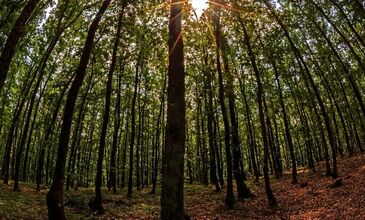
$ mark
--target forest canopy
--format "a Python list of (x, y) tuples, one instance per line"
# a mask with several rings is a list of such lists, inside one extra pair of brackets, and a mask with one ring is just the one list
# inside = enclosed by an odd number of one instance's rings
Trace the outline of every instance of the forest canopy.
[(210, 191), (224, 195), (221, 202), (227, 210), (237, 210), (243, 200), (254, 199), (258, 188), (263, 190), (270, 210), (280, 207), (273, 181), (287, 180), (298, 188), (307, 186), (302, 173), (320, 174), (318, 178), (331, 177), (335, 187), (341, 186), (344, 173), (339, 167), (344, 159), (364, 153), (365, 141), (365, 3), (359, 0), (148, 0), (0, 0), (0, 157), (2, 182), (17, 193), (30, 186), (46, 198), (49, 219), (66, 219), (65, 199), (70, 191), (94, 189), (88, 203), (91, 214), (102, 215), (106, 213), (104, 194), (124, 195), (131, 199), (143, 190), (157, 198), (161, 195), (158, 219), (189, 219), (189, 212), (184, 211), (184, 185), (211, 186)]

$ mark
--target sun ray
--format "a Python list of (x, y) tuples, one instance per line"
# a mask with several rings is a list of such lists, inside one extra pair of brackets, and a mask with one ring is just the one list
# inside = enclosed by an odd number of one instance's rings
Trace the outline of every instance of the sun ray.
[(190, 0), (190, 2), (194, 11), (196, 14), (198, 18), (202, 15), (205, 10), (208, 9), (209, 5), (208, 2), (210, 1), (206, 0)]
[(231, 5), (225, 2), (220, 3), (218, 2), (209, 0), (209, 3), (213, 5), (217, 6), (230, 11), (237, 12), (241, 12), (243, 11), (239, 9), (234, 7)]
[(174, 44), (169, 53), (169, 55), (171, 55), (175, 49), (179, 41), (182, 37), (183, 32), (181, 31), (179, 34), (179, 35), (174, 43)]

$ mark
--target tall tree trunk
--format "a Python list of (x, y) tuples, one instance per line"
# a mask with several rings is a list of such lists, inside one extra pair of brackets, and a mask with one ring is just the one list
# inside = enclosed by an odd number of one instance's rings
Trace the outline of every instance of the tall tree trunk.
[(128, 194), (127, 192), (128, 197), (132, 197), (133, 177), (133, 164), (134, 154), (135, 134), (135, 123), (136, 119), (135, 114), (135, 110), (138, 92), (139, 82), (140, 63), (142, 58), (142, 47), (136, 64), (135, 78), (134, 81), (134, 91), (132, 99), (131, 108), (131, 131), (130, 142), (129, 163), (129, 167), (128, 188)]
[[(211, 181), (215, 186), (216, 191), (219, 192), (221, 191), (221, 187), (218, 180), (217, 175), (216, 157), (217, 153), (216, 154), (215, 138), (213, 130), (214, 117), (213, 106), (213, 101), (212, 82), (212, 78), (211, 73), (207, 71), (206, 73), (205, 82), (205, 93), (208, 93), (205, 103), (206, 112), (207, 116), (208, 141), (209, 145), (210, 163), (210, 179)], [(208, 63), (206, 57), (205, 59), (205, 65), (209, 64)]]
[(0, 94), (2, 90), (7, 76), (11, 61), (15, 53), (15, 51), (20, 39), (25, 33), (25, 27), (30, 17), (39, 1), (40, 0), (29, 0), (23, 9), (21, 13), (17, 19), (5, 43), (3, 50), (0, 57)]
[(26, 101), (27, 95), (31, 88), (31, 86), (36, 78), (36, 73), (31, 79), (30, 77), (33, 70), (35, 63), (29, 71), (28, 70), (28, 75), (26, 80), (24, 83), (23, 88), (13, 115), (10, 127), (8, 132), (7, 137), (5, 148), (4, 157), (2, 167), (2, 176), (4, 180), (4, 184), (8, 184), (9, 178), (9, 172), (11, 153), (13, 145), (14, 139), (14, 135), (16, 135), (16, 133), (20, 117)]
[(255, 75), (257, 86), (257, 99), (259, 110), (259, 117), (263, 142), (264, 152), (264, 161), (263, 168), (264, 174), (265, 188), (269, 203), (270, 206), (277, 206), (277, 202), (271, 188), (269, 175), (268, 171), (269, 149), (268, 137), (266, 127), (264, 109), (263, 103), (264, 101), (264, 92), (262, 84), (259, 70), (257, 65), (256, 60), (255, 54), (252, 48), (250, 37), (246, 29), (245, 25), (242, 25), (244, 34), (244, 41), (246, 45), (249, 58)]
[(191, 150), (188, 147), (193, 144), (190, 142), (191, 138), (190, 138), (188, 125), (186, 125), (186, 151), (187, 163), (188, 179), (190, 185), (193, 184), (193, 178), (191, 160), (190, 158), (192, 158)]
[(83, 95), (78, 114), (76, 122), (74, 129), (71, 146), (67, 169), (66, 188), (67, 191), (71, 185), (71, 188), (73, 188), (72, 183), (73, 183), (74, 175), (74, 169), (76, 157), (77, 150), (77, 143), (81, 135), (81, 129), (85, 114), (87, 106), (87, 99), (90, 89), (91, 89), (92, 81), (94, 75), (91, 75), (88, 82), (87, 87), (84, 94)]
[(122, 149), (122, 159), (121, 182), (121, 188), (123, 188), (125, 187), (125, 183), (126, 167), (126, 163), (127, 157), (126, 159), (127, 153), (126, 155), (127, 151), (128, 140), (129, 132), (129, 113), (127, 109), (126, 112), (126, 117), (125, 130), (124, 128), (125, 134), (124, 141)]
[(196, 133), (197, 139), (197, 147), (200, 152), (201, 159), (202, 163), (202, 180), (205, 185), (208, 185), (209, 181), (208, 180), (208, 176), (207, 157), (206, 147), (205, 134), (205, 125), (202, 111), (202, 107), (201, 98), (199, 94), (197, 94), (197, 103), (196, 120), (196, 125), (197, 135)]
[(121, 80), (122, 73), (124, 72), (124, 63), (123, 65), (118, 76), (118, 80), (117, 84), (118, 84), (117, 94), (117, 98), (115, 106), (115, 114), (114, 129), (112, 146), (110, 158), (110, 188), (111, 186), (113, 192), (116, 193), (117, 191), (117, 186), (116, 171), (117, 173), (116, 158), (118, 149), (119, 137), (121, 121), (120, 122), (121, 112), (120, 108), (121, 102), (121, 85), (122, 87)]
[(141, 147), (141, 132), (142, 120), (143, 116), (141, 106), (141, 99), (140, 88), (139, 86), (138, 97), (138, 126), (137, 131), (138, 129), (136, 148), (136, 161), (135, 167), (136, 167), (135, 171), (136, 181), (136, 187), (138, 191), (140, 188), (141, 183), (140, 180), (140, 167), (141, 153), (140, 155)]
[(223, 64), (224, 68), (224, 72), (227, 77), (226, 84), (226, 88), (228, 100), (228, 106), (230, 118), (231, 128), (230, 128), (232, 140), (233, 150), (233, 171), (239, 198), (248, 198), (250, 195), (250, 191), (244, 181), (246, 177), (244, 170), (240, 170), (241, 154), (239, 137), (238, 136), (238, 122), (236, 117), (235, 106), (235, 97), (233, 83), (234, 80), (229, 66), (228, 56), (229, 52), (229, 47), (227, 42), (225, 38), (221, 36), (221, 45)]
[[(19, 185), (20, 169), (23, 152), (26, 141), (28, 136), (28, 132), (31, 120), (32, 112), (33, 114), (34, 103), (36, 100), (36, 96), (44, 74), (44, 68), (43, 70), (38, 77), (38, 79), (35, 85), (34, 90), (30, 99), (28, 112), (26, 117), (26, 121), (24, 126), (23, 133), (21, 136), (21, 139), (17, 150), (16, 159), (15, 169), (14, 178), (14, 186), (13, 190), (16, 191), (20, 191)], [(48, 81), (49, 80), (47, 80), (46, 85)]]
[[(34, 129), (36, 122), (37, 116), (39, 112), (38, 113), (39, 106), (43, 97), (43, 95), (47, 86), (48, 82), (48, 80), (47, 80), (42, 89), (39, 96), (38, 100), (36, 104), (34, 113), (33, 117), (33, 121), (30, 129), (28, 137), (27, 146), (24, 158), (23, 167), (23, 172), (22, 177), (23, 181), (27, 181), (28, 167), (29, 167), (27, 163), (31, 161), (29, 157), (30, 147), (31, 147)], [(37, 134), (40, 135), (40, 129), (37, 129)]]
[(218, 116), (214, 114), (213, 121), (213, 132), (215, 139), (214, 139), (216, 150), (215, 148), (217, 158), (218, 172), (219, 181), (221, 186), (225, 186), (223, 170), (224, 169), (223, 165), (222, 150), (222, 145), (220, 137), (220, 132), (218, 120)]
[(294, 147), (290, 130), (290, 121), (288, 117), (287, 112), (284, 101), (278, 70), (274, 61), (272, 61), (272, 63), (278, 88), (279, 96), (279, 100), (283, 116), (283, 118), (285, 129), (285, 133), (289, 150), (291, 160), (292, 170), (292, 184), (294, 184), (298, 183), (297, 176), (297, 167), (294, 150)]
[(227, 190), (226, 194), (225, 203), (230, 210), (234, 209), (235, 198), (233, 192), (232, 159), (231, 149), (230, 134), (230, 127), (228, 117), (228, 113), (225, 104), (224, 88), (223, 81), (223, 76), (221, 62), (221, 56), (220, 54), (221, 44), (220, 21), (218, 15), (220, 11), (216, 11), (217, 15), (214, 15), (213, 19), (214, 31), (215, 42), (216, 58), (218, 77), (219, 101), (222, 113), (223, 120), (224, 124), (224, 136), (226, 151), (227, 175)]
[(110, 111), (112, 88), (112, 84), (113, 74), (115, 69), (117, 56), (117, 52), (119, 44), (120, 39), (120, 35), (125, 5), (123, 5), (120, 14), (119, 14), (117, 30), (113, 49), (111, 62), (107, 77), (107, 82), (105, 96), (105, 102), (103, 119), (100, 139), (98, 152), (97, 169), (96, 177), (95, 182), (95, 198), (93, 202), (93, 206), (91, 208), (92, 212), (96, 212), (99, 214), (104, 214), (105, 212), (102, 202), (102, 194), (101, 187), (102, 185), (103, 161), (107, 131), (110, 115)]
[(259, 177), (260, 175), (257, 163), (255, 152), (256, 145), (254, 135), (254, 128), (253, 128), (251, 112), (250, 107), (249, 107), (247, 98), (245, 86), (243, 81), (240, 76), (238, 76), (238, 80), (240, 85), (240, 89), (243, 97), (243, 101), (245, 106), (245, 114), (247, 122), (248, 136), (248, 142), (251, 160), (253, 171), (255, 178), (255, 183), (258, 184), (259, 182)]
[(49, 219), (66, 219), (64, 211), (63, 192), (63, 187), (65, 172), (66, 159), (70, 135), (72, 121), (76, 100), (81, 86), (85, 77), (85, 73), (88, 65), (91, 52), (94, 42), (95, 34), (101, 19), (104, 13), (112, 0), (104, 0), (96, 16), (89, 27), (87, 38), (83, 49), (78, 68), (76, 70), (76, 74), (68, 94), (64, 110), (63, 119), (59, 140), (56, 165), (52, 184), (46, 198), (48, 209), (48, 215)]
[[(312, 77), (308, 66), (299, 50), (293, 41), (286, 27), (275, 11), (273, 9), (270, 3), (266, 0), (264, 2), (272, 14), (284, 33), (285, 37), (286, 37), (297, 60), (306, 85), (307, 87), (313, 89), (314, 95), (317, 100), (319, 107), (319, 109), (322, 115), (325, 125), (328, 136), (329, 142), (331, 147), (333, 163), (333, 170), (331, 174), (333, 178), (338, 178), (337, 165), (336, 145), (330, 119), (326, 111), (326, 109), (318, 88), (315, 83), (313, 77)], [(362, 62), (359, 61), (359, 65), (363, 68)], [(351, 46), (349, 43), (348, 45), (351, 50)], [(327, 19), (331, 24), (331, 20), (328, 20), (328, 16)], [(354, 54), (356, 59), (356, 53), (352, 53)], [(314, 4), (312, 0), (309, 1)], [(336, 30), (336, 26), (332, 26), (335, 28)]]
[(171, 0), (170, 5), (169, 34), (169, 56), (168, 79), (168, 95), (167, 120), (165, 140), (165, 145), (163, 155), (163, 163), (161, 199), (161, 220), (182, 220), (184, 217), (184, 162), (185, 140), (185, 81), (184, 58), (184, 48), (181, 28), (182, 18), (182, 12), (184, 3), (179, 0)]
[(45, 156), (45, 152), (48, 146), (48, 151), (50, 151), (50, 145), (51, 147), (50, 139), (54, 126), (56, 123), (57, 118), (59, 110), (60, 110), (63, 98), (69, 86), (72, 81), (73, 77), (71, 77), (67, 84), (66, 84), (64, 88), (60, 93), (60, 95), (56, 103), (50, 122), (46, 127), (45, 132), (43, 143), (41, 144), (38, 162), (36, 178), (36, 190), (40, 192), (40, 186), (42, 182), (43, 169)]
[(159, 112), (157, 118), (155, 134), (153, 147), (151, 163), (152, 162), (152, 190), (149, 194), (155, 194), (157, 184), (158, 170), (158, 150), (160, 147), (160, 134), (161, 128), (163, 125), (164, 112), (165, 100), (165, 96), (167, 80), (166, 76), (164, 79), (163, 89), (160, 96), (160, 100), (161, 100), (159, 108)]

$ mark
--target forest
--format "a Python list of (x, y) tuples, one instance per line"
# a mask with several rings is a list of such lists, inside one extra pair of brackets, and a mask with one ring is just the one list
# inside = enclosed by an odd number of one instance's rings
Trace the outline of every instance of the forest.
[(365, 2), (361, 0), (0, 0), (0, 219), (160, 219), (165, 220), (210, 219), (365, 219)]

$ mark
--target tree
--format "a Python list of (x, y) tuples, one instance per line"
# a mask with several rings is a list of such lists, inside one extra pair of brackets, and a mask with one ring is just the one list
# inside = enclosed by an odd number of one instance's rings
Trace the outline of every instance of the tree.
[(21, 13), (15, 23), (7, 39), (4, 47), (1, 54), (0, 59), (0, 92), (1, 92), (4, 86), (5, 80), (6, 80), (10, 64), (15, 53), (17, 45), (18, 45), (20, 39), (25, 33), (25, 27), (35, 8), (39, 1), (40, 0), (29, 0), (23, 9)]
[[(218, 0), (208, 2), (201, 14), (194, 3), (203, 1), (174, 1), (163, 4), (159, 1), (116, 1), (107, 6), (107, 1), (67, 0), (37, 1), (28, 18), (20, 16), (32, 0), (3, 0), (0, 5), (0, 57), (7, 48), (13, 48), (4, 85), (0, 90), (0, 154), (2, 180), (6, 184), (14, 182), (14, 190), (26, 189), (19, 196), (25, 194), (30, 186), (41, 192), (51, 187), (48, 197), (52, 218), (62, 218), (63, 184), (72, 196), (84, 192), (83, 188), (95, 188), (95, 197), (90, 198), (89, 206), (94, 213), (103, 214), (104, 185), (111, 191), (110, 197), (121, 199), (118, 191), (138, 197), (148, 190), (150, 198), (158, 198), (162, 182), (162, 218), (181, 218), (183, 211), (183, 181), (189, 182), (188, 190), (199, 184), (218, 195), (225, 196), (226, 207), (234, 209), (236, 196), (243, 198), (251, 195), (245, 181), (253, 182), (264, 189), (270, 205), (275, 206), (281, 187), (273, 189), (271, 177), (282, 178), (290, 170), (292, 184), (302, 180), (298, 167), (315, 172), (324, 166), (326, 176), (337, 177), (337, 160), (363, 153), (365, 140), (364, 74), (365, 68), (364, 5), (360, 0), (340, 1), (333, 0), (321, 1), (268, 0), (254, 1)], [(160, 45), (169, 37), (169, 50)], [(64, 206), (69, 206), (67, 194)], [(170, 20), (165, 15), (169, 9)], [(21, 34), (10, 38), (14, 32)], [(23, 19), (24, 25), (16, 23)]]
[[(222, 40), (220, 28), (221, 28), (220, 23), (219, 13), (219, 9), (215, 9), (217, 14), (213, 16), (214, 32), (215, 44), (216, 62), (218, 75), (219, 95), (219, 103), (221, 108), (224, 125), (224, 135), (226, 155), (227, 171), (227, 189), (226, 194), (225, 203), (229, 209), (233, 209), (235, 200), (233, 192), (232, 170), (232, 155), (231, 150), (230, 133), (230, 129), (227, 110), (225, 105), (225, 101), (223, 79), (223, 74), (221, 62), (221, 40)], [(218, 5), (221, 2), (217, 2)]]
[(167, 117), (165, 143), (163, 155), (162, 171), (161, 210), (161, 219), (165, 220), (178, 219), (183, 219), (184, 215), (184, 162), (185, 140), (185, 80), (183, 40), (181, 29), (182, 11), (184, 3), (178, 0), (171, 0), (170, 5), (169, 32), (169, 56), (168, 81)]
[(66, 219), (64, 212), (63, 195), (63, 187), (65, 172), (66, 157), (67, 155), (72, 119), (74, 112), (75, 105), (78, 93), (85, 77), (85, 73), (88, 65), (91, 52), (94, 42), (95, 34), (102, 17), (110, 3), (112, 0), (104, 0), (99, 10), (89, 28), (87, 36), (78, 67), (75, 73), (75, 77), (72, 83), (69, 93), (68, 93), (63, 115), (63, 119), (61, 131), (59, 138), (56, 166), (52, 184), (47, 196), (48, 215), (50, 219)]
[(96, 195), (92, 207), (92, 211), (103, 215), (105, 211), (102, 204), (102, 194), (101, 190), (102, 180), (102, 171), (105, 143), (106, 136), (109, 120), (111, 100), (112, 86), (112, 80), (114, 71), (116, 64), (117, 54), (119, 43), (124, 13), (125, 6), (126, 6), (125, 1), (123, 1), (121, 11), (119, 15), (116, 35), (114, 44), (113, 48), (111, 64), (108, 72), (106, 89), (105, 98), (105, 106), (101, 134), (100, 138), (97, 165), (97, 171), (95, 183), (95, 191)]
[(270, 206), (277, 206), (277, 202), (271, 188), (268, 170), (269, 150), (269, 146), (265, 118), (263, 102), (264, 102), (264, 93), (263, 86), (261, 80), (261, 75), (256, 62), (256, 57), (254, 52), (252, 48), (251, 41), (247, 31), (242, 21), (241, 25), (243, 29), (244, 35), (244, 41), (247, 48), (247, 52), (249, 57), (250, 63), (251, 63), (256, 80), (257, 86), (257, 100), (259, 113), (259, 117), (261, 128), (261, 133), (263, 141), (262, 141), (264, 149), (264, 159), (263, 170), (264, 174), (265, 188), (269, 203)]

